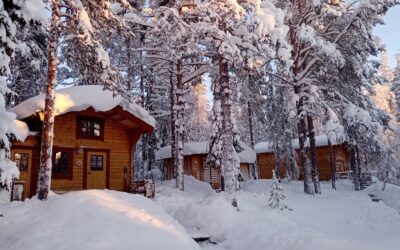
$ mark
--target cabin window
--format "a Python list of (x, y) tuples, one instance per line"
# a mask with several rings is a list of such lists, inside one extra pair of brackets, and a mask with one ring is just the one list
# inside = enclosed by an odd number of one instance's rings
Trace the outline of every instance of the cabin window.
[(55, 148), (53, 154), (53, 163), (52, 174), (53, 178), (60, 179), (72, 179), (72, 157), (73, 149), (65, 148)]
[(17, 168), (18, 166), (19, 171), (23, 172), (27, 172), (28, 170), (28, 165), (29, 155), (26, 153), (16, 153), (14, 156), (14, 160), (16, 163)]
[(91, 171), (103, 171), (103, 155), (91, 155), (90, 165)]
[(78, 116), (77, 119), (77, 138), (92, 139), (103, 140), (104, 136), (104, 120), (99, 118), (86, 117), (82, 117)]

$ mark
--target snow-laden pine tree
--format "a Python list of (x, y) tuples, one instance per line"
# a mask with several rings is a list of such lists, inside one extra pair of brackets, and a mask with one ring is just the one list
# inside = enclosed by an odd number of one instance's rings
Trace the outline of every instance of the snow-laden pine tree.
[(273, 182), (271, 186), (270, 196), (268, 200), (268, 204), (271, 208), (276, 209), (282, 210), (288, 208), (287, 205), (282, 204), (282, 202), (285, 198), (284, 192), (284, 188), (280, 185), (278, 179), (276, 178), (277, 174), (276, 174), (274, 169), (272, 174), (273, 178)]
[(12, 179), (19, 177), (19, 172), (14, 162), (9, 159), (9, 152), (11, 144), (10, 139), (13, 135), (15, 139), (23, 140), (27, 133), (27, 128), (15, 121), (16, 115), (6, 111), (6, 104), (5, 95), (13, 95), (12, 91), (7, 86), (7, 79), (11, 73), (10, 64), (15, 58), (16, 53), (24, 53), (26, 50), (25, 44), (20, 41), (17, 32), (29, 32), (30, 24), (34, 22), (38, 24), (47, 20), (46, 14), (44, 10), (44, 3), (40, 0), (34, 0), (30, 1), (26, 0), (24, 1), (8, 1), (6, 2), (0, 1), (0, 90), (0, 177), (0, 191), (5, 189), (9, 190)]
[(400, 122), (400, 50), (399, 50), (396, 56), (397, 62), (396, 69), (395, 67), (394, 73), (394, 77), (392, 87), (395, 97), (396, 109), (396, 113), (397, 121)]
[(147, 39), (151, 48), (146, 56), (147, 59), (152, 61), (154, 73), (161, 79), (168, 79), (170, 90), (171, 109), (172, 151), (172, 156), (174, 160), (174, 168), (176, 175), (176, 183), (179, 190), (184, 190), (183, 167), (183, 153), (185, 130), (185, 107), (186, 99), (185, 94), (186, 86), (205, 72), (206, 68), (206, 64), (203, 60), (204, 55), (198, 43), (198, 39), (199, 33), (193, 30), (191, 22), (192, 19), (191, 14), (193, 6), (187, 6), (185, 2), (175, 2), (158, 8), (154, 10), (153, 27), (147, 35)]
[(207, 88), (203, 80), (202, 82), (189, 86), (190, 90), (187, 94), (187, 105), (188, 107), (185, 112), (185, 142), (197, 142), (206, 141), (209, 139), (211, 128), (209, 117), (210, 107), (209, 102), (207, 96)]
[(273, 49), (280, 42), (284, 43), (281, 39), (286, 35), (282, 20), (283, 12), (275, 8), (272, 3), (264, 1), (231, 1), (211, 0), (199, 5), (195, 12), (196, 18), (196, 30), (200, 31), (205, 37), (204, 41), (207, 47), (209, 57), (213, 60), (213, 69), (210, 73), (212, 81), (212, 89), (214, 96), (214, 103), (212, 113), (212, 133), (210, 143), (210, 151), (207, 163), (214, 167), (220, 168), (223, 179), (225, 194), (235, 207), (237, 203), (235, 191), (239, 188), (237, 179), (239, 172), (239, 162), (234, 145), (235, 137), (233, 131), (235, 127), (231, 114), (232, 99), (238, 75), (237, 70), (245, 66), (246, 70), (259, 70), (264, 65), (269, 63), (271, 58), (276, 57), (286, 58), (287, 53), (281, 53), (285, 50)]

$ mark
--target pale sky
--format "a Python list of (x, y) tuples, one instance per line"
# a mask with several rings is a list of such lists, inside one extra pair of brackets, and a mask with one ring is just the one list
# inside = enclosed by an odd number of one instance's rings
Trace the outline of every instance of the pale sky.
[(382, 39), (382, 43), (386, 44), (386, 48), (389, 54), (392, 68), (396, 66), (395, 55), (400, 48), (400, 5), (390, 9), (385, 18), (385, 25), (382, 25), (376, 28), (374, 34)]

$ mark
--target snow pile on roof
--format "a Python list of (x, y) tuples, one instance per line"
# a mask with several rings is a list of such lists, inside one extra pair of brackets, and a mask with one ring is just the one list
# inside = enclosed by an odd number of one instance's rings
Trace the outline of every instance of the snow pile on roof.
[[(78, 86), (56, 90), (55, 113), (58, 115), (74, 111), (81, 111), (90, 107), (97, 111), (107, 111), (119, 106), (136, 117), (142, 120), (148, 124), (154, 127), (156, 123), (155, 119), (143, 108), (133, 103), (131, 103), (122, 97), (118, 95), (114, 97), (112, 91), (108, 90), (103, 90), (103, 86), (97, 85), (85, 85), (81, 86)], [(44, 105), (45, 95), (42, 94), (29, 99), (14, 107), (11, 111), (17, 114), (17, 119), (24, 119), (40, 111), (44, 110)]]
[(34, 199), (24, 202), (14, 202), (2, 207), (4, 218), (0, 218), (0, 245), (2, 249), (25, 249), (38, 250), (63, 249), (67, 250), (76, 249), (141, 249), (158, 250), (162, 249), (179, 250), (188, 250), (199, 249), (198, 245), (191, 239), (182, 226), (165, 213), (158, 205), (143, 196), (114, 191), (88, 190), (89, 191), (72, 192), (62, 195), (54, 195), (44, 202)]
[[(274, 152), (273, 146), (273, 142), (260, 142), (255, 145), (254, 150), (257, 154), (260, 153)], [(319, 135), (315, 136), (315, 142), (317, 147), (324, 146), (328, 146), (328, 138), (326, 134), (322, 134), (324, 135)], [(345, 138), (344, 134), (336, 134), (336, 138), (335, 139), (332, 143), (332, 145), (338, 145), (342, 144), (345, 140)], [(294, 149), (299, 149), (299, 139), (295, 139), (292, 141), (292, 145)], [(308, 145), (308, 139), (305, 144)]]
[[(203, 142), (193, 142), (185, 143), (184, 146), (184, 155), (186, 155), (207, 154), (209, 152), (209, 148), (208, 143), (207, 141)], [(241, 143), (241, 145), (244, 149), (242, 152), (238, 153), (239, 158), (241, 163), (254, 163), (256, 160), (256, 153), (249, 147), (243, 143)], [(157, 151), (157, 152), (156, 156), (157, 160), (167, 159), (171, 158), (171, 146), (166, 146)]]
[(352, 183), (345, 181), (337, 181), (337, 190), (332, 190), (330, 182), (321, 182), (322, 194), (317, 196), (311, 197), (303, 192), (303, 183), (299, 181), (286, 182), (279, 183), (284, 187), (286, 199), (282, 202), (294, 210), (285, 210), (281, 211), (270, 208), (267, 203), (271, 188), (272, 180), (254, 180), (242, 183), (242, 190), (237, 193), (239, 210), (234, 209), (224, 196), (224, 192), (192, 196), (189, 186), (193, 183), (185, 183), (185, 191), (181, 192), (176, 189), (159, 189), (157, 202), (165, 208), (167, 212), (181, 223), (190, 234), (207, 235), (214, 244), (205, 243), (201, 246), (205, 249), (220, 249), (241, 250), (245, 249), (314, 250), (358, 249), (369, 250), (381, 249), (390, 250), (399, 249), (400, 241), (400, 217), (397, 211), (381, 202), (377, 203), (371, 201), (367, 190), (355, 192)]

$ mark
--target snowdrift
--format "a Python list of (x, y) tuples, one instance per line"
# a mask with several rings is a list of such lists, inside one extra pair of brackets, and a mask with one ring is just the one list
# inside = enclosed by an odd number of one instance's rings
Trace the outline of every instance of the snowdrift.
[(113, 191), (89, 190), (69, 193), (62, 195), (51, 195), (48, 201), (42, 202), (35, 199), (29, 200), (24, 203), (20, 202), (15, 202), (3, 207), (4, 218), (0, 218), (0, 249), (28, 249), (32, 250), (73, 249), (144, 249), (148, 250), (155, 249), (188, 250), (199, 249), (198, 245), (194, 242), (182, 227), (162, 210), (158, 205), (142, 196)]

